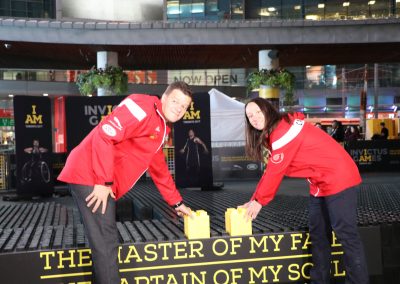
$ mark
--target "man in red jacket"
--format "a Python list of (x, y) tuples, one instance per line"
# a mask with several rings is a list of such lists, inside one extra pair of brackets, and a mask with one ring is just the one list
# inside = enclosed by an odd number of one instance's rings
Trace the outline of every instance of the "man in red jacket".
[(124, 99), (114, 110), (97, 125), (69, 155), (65, 166), (57, 179), (68, 183), (73, 197), (77, 204), (82, 217), (92, 253), (95, 283), (105, 283), (109, 284), (120, 283), (119, 271), (117, 262), (119, 241), (115, 217), (115, 200), (119, 198), (132, 188), (147, 169), (165, 201), (174, 208), (178, 215), (190, 214), (190, 209), (184, 205), (181, 197), (169, 172), (162, 149), (166, 137), (170, 130), (166, 123), (173, 123), (181, 119), (192, 101), (192, 93), (188, 85), (183, 82), (173, 82), (166, 90), (160, 99), (154, 96), (133, 94)]
[[(268, 204), (274, 197), (284, 176), (306, 178), (310, 184), (309, 227), (312, 246), (312, 252), (313, 266), (310, 273), (311, 283), (326, 284), (330, 283), (331, 254), (330, 237), (333, 229), (344, 250), (344, 263), (346, 271), (346, 283), (364, 284), (369, 282), (363, 246), (361, 242), (357, 227), (357, 191), (355, 187), (361, 183), (361, 179), (357, 166), (344, 148), (325, 132), (304, 121), (304, 115), (299, 113), (291, 114), (280, 114), (266, 99), (256, 98), (247, 103), (245, 108), (246, 120), (246, 152), (253, 160), (268, 160), (266, 169), (250, 201), (242, 206), (247, 208), (247, 217), (255, 219), (262, 207)], [(266, 151), (267, 157), (262, 156)]]

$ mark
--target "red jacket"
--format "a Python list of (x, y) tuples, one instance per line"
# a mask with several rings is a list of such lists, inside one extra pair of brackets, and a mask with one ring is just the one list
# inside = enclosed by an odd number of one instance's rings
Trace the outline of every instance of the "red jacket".
[(69, 183), (93, 186), (97, 184), (103, 185), (107, 182), (113, 182), (112, 189), (118, 199), (134, 186), (137, 181), (143, 174), (148, 169), (152, 178), (164, 199), (171, 205), (178, 203), (182, 198), (177, 189), (169, 172), (162, 149), (165, 138), (169, 131), (162, 113), (161, 101), (156, 96), (140, 95), (130, 95), (119, 104), (114, 111), (100, 122), (69, 155), (64, 168), (60, 174), (58, 180)]
[(307, 178), (310, 184), (310, 194), (317, 196), (329, 196), (337, 193), (361, 183), (361, 178), (357, 167), (350, 155), (346, 152), (342, 146), (338, 143), (324, 131), (304, 121), (304, 116), (299, 113), (292, 115), (292, 125), (282, 120), (270, 135), (272, 148), (271, 154), (268, 161), (267, 167), (257, 187), (252, 199), (256, 199), (260, 204), (265, 205), (269, 203), (274, 197), (284, 176), (303, 178)]

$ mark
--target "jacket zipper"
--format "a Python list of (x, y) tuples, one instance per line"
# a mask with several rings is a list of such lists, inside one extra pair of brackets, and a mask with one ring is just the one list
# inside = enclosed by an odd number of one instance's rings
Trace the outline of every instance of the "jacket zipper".
[[(164, 142), (166, 134), (166, 124), (165, 120), (161, 114), (158, 110), (157, 108), (156, 111), (160, 116), (162, 119), (164, 123), (164, 131), (163, 138), (160, 145), (156, 151), (154, 152), (157, 153), (159, 149), (160, 149)], [(142, 173), (135, 181), (131, 186), (130, 188), (131, 188), (135, 185), (137, 181), (148, 169), (148, 166)]]

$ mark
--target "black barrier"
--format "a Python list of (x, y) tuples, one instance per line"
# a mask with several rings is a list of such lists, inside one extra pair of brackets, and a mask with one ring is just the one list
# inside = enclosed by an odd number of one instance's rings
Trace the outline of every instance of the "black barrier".
[[(119, 256), (119, 265), (124, 283), (146, 284), (153, 283), (185, 283), (189, 284), (228, 283), (264, 283), (307, 283), (311, 266), (310, 249), (311, 245), (306, 225), (308, 220), (307, 197), (277, 196), (267, 207), (263, 208), (253, 223), (253, 236), (229, 237), (224, 229), (223, 212), (229, 207), (242, 203), (249, 198), (249, 194), (244, 193), (189, 191), (182, 191), (184, 199), (192, 209), (203, 208), (210, 214), (212, 238), (201, 240), (187, 240), (183, 234), (183, 222), (173, 214), (174, 209), (163, 202), (154, 185), (144, 183), (138, 185), (126, 195), (127, 201), (141, 200), (141, 207), (151, 205), (158, 220), (126, 221), (117, 223), (121, 244)], [(91, 281), (91, 259), (84, 232), (77, 210), (54, 203), (26, 203), (0, 206), (0, 262), (2, 283), (77, 283), (84, 281)], [(366, 252), (371, 284), (398, 283), (400, 262), (398, 256), (400, 249), (400, 201), (398, 189), (392, 185), (380, 186), (364, 185), (358, 193), (359, 203), (357, 210), (360, 233)], [(332, 243), (332, 267), (333, 283), (341, 283), (344, 275), (342, 264), (343, 255), (341, 246), (333, 234)], [(389, 218), (381, 218), (382, 214), (391, 211)]]
[(214, 179), (223, 181), (227, 180), (248, 179), (257, 179), (261, 177), (262, 170), (260, 162), (250, 160), (246, 155), (245, 152), (244, 146), (238, 146), (236, 147), (217, 147), (213, 148), (213, 162), (212, 160), (213, 167), (213, 171)]
[(365, 140), (363, 141), (354, 141), (346, 143), (345, 147), (361, 171), (400, 171), (400, 140)]

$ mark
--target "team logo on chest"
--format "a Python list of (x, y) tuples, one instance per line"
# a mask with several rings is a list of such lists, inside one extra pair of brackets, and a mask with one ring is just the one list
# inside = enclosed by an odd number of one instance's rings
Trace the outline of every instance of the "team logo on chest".
[(271, 158), (271, 162), (275, 164), (281, 163), (282, 162), (284, 158), (284, 154), (282, 153), (278, 154), (274, 154)]
[(159, 137), (160, 131), (160, 126), (157, 126), (155, 129), (155, 133), (152, 134), (148, 137), (153, 140), (156, 139), (157, 139), (158, 135)]

